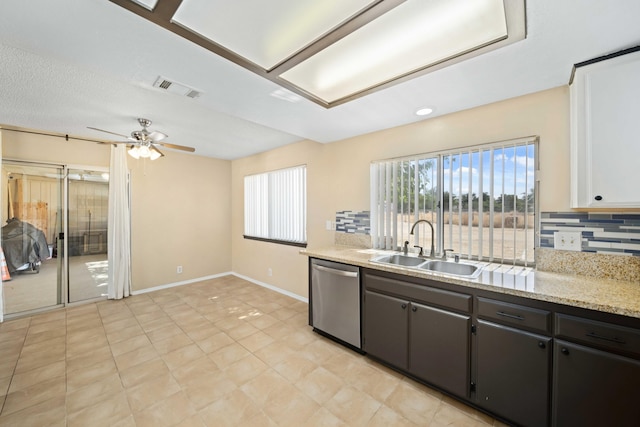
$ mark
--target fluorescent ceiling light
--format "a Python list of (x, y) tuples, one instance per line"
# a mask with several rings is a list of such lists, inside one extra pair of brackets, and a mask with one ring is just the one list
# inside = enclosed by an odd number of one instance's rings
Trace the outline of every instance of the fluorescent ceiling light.
[(148, 9), (149, 10), (153, 10), (155, 7), (158, 1), (159, 0), (131, 0), (133, 1)]
[(525, 0), (270, 0), (162, 0), (162, 7), (151, 10), (139, 3), (157, 3), (150, 0), (109, 0), (119, 5), (299, 95), (328, 108), (338, 105), (398, 83), (524, 39), (526, 35)]
[(240, 1), (218, 0), (183, 0), (173, 16), (174, 22), (218, 44), (265, 69), (271, 69), (352, 17), (366, 7), (375, 2), (371, 0), (269, 0)]
[(283, 74), (282, 78), (330, 103), (403, 75), (407, 74), (505, 38), (507, 34), (506, 20), (501, 0), (429, 0), (413, 0), (406, 2)]

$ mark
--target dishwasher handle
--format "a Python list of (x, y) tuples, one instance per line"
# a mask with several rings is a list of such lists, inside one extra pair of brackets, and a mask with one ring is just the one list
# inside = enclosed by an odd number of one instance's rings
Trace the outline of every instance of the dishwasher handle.
[(327, 267), (319, 265), (313, 265), (313, 268), (318, 270), (321, 271), (345, 277), (357, 278), (358, 277), (358, 273), (356, 272), (346, 271)]

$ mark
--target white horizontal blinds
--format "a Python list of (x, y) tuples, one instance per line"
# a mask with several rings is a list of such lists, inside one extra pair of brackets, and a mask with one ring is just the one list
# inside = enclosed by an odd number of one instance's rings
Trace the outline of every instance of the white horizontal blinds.
[[(437, 253), (450, 248), (465, 258), (523, 265), (533, 264), (534, 260), (536, 138), (525, 138), (519, 140), (495, 143), (463, 150), (379, 162), (372, 164), (372, 212), (375, 212), (373, 232), (374, 248), (399, 249), (405, 239), (427, 248), (430, 241), (430, 229), (418, 226), (415, 238), (409, 236), (409, 228), (417, 219), (428, 219), (436, 228)], [(442, 165), (440, 176), (438, 167), (439, 161)]]
[(299, 243), (306, 243), (306, 166), (299, 166), (245, 177), (245, 236)]

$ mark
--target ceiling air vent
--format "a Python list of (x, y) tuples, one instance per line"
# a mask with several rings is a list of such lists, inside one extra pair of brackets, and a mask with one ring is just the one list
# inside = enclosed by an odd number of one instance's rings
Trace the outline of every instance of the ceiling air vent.
[(159, 76), (153, 85), (154, 87), (162, 89), (172, 93), (191, 98), (198, 98), (201, 94), (201, 92), (180, 83), (175, 82), (165, 78), (161, 76)]

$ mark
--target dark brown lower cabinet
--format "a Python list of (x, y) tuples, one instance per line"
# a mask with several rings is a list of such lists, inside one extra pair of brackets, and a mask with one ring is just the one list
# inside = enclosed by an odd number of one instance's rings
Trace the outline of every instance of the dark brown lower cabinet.
[(554, 353), (554, 371), (553, 380), (554, 386), (553, 425), (558, 427), (575, 426), (585, 427), (590, 426), (636, 426), (640, 424), (640, 361), (588, 347), (556, 339)]
[(409, 371), (415, 376), (455, 394), (462, 397), (468, 397), (470, 386), (470, 343), (471, 317), (424, 305), (411, 302), (409, 316), (410, 320), (409, 357)]
[(479, 320), (477, 327), (477, 355), (476, 394), (477, 404), (498, 415), (523, 426), (545, 426), (549, 424), (551, 352), (552, 338), (485, 321)]
[(364, 349), (367, 353), (406, 371), (408, 364), (408, 320), (409, 302), (404, 300), (366, 290), (364, 301), (365, 320), (363, 333), (364, 343)]

